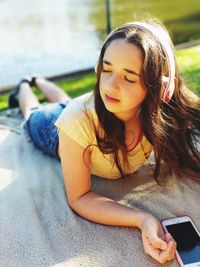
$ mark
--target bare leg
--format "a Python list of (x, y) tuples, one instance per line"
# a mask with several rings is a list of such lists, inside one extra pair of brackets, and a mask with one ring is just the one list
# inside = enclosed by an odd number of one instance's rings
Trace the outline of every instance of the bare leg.
[(36, 80), (36, 84), (37, 86), (42, 92), (49, 102), (54, 102), (52, 103), (59, 102), (64, 102), (69, 100), (70, 98), (65, 92), (54, 83), (50, 81), (49, 81), (44, 78), (37, 77)]
[(38, 100), (36, 96), (33, 92), (31, 88), (28, 83), (22, 83), (21, 88), (20, 86), (19, 97), (18, 95), (20, 110), (21, 110), (23, 115), (25, 119), (27, 119), (30, 113), (31, 109), (36, 107), (40, 107), (41, 105)]

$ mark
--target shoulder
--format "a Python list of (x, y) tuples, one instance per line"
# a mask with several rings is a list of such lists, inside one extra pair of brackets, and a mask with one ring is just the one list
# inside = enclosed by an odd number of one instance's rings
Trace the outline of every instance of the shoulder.
[(62, 112), (55, 123), (56, 127), (60, 126), (65, 125), (69, 123), (72, 123), (78, 120), (78, 121), (82, 119), (86, 119), (87, 116), (88, 118), (88, 114), (94, 116), (95, 112), (94, 105), (94, 98), (93, 93), (88, 93), (71, 100), (70, 100), (68, 104)]

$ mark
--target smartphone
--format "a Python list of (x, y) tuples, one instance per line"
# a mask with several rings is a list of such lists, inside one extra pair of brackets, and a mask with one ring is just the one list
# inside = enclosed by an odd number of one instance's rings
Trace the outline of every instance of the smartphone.
[(183, 266), (192, 267), (199, 267), (200, 265), (200, 234), (191, 218), (188, 216), (181, 216), (183, 217), (178, 217), (170, 219), (163, 220), (162, 223), (165, 232), (169, 232), (177, 243), (176, 257), (178, 262), (181, 267)]

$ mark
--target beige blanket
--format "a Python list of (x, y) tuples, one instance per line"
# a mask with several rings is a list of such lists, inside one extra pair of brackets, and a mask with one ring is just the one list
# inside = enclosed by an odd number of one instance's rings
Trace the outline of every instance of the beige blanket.
[[(56, 266), (109, 267), (151, 267), (161, 266), (143, 252), (140, 231), (134, 228), (105, 226), (90, 222), (76, 215), (69, 207), (66, 199), (60, 163), (56, 160), (45, 155), (34, 147), (25, 134), (24, 130), (20, 126), (22, 119), (18, 109), (13, 109), (0, 114), (0, 266), (24, 267), (35, 266)], [(97, 177), (92, 177), (92, 186), (94, 191), (109, 197), (128, 206), (135, 206), (152, 213), (160, 219), (188, 214), (193, 219), (200, 230), (200, 186), (185, 178), (178, 180), (174, 177), (166, 177), (166, 187), (159, 187), (150, 176), (150, 168), (148, 166), (126, 179), (108, 180)], [(178, 266), (176, 260), (164, 266)]]

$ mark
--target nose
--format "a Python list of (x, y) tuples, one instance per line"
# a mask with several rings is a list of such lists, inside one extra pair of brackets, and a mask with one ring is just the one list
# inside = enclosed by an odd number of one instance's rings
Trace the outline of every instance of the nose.
[(111, 74), (107, 81), (107, 88), (111, 90), (115, 90), (119, 89), (120, 85), (119, 83), (119, 79), (118, 75), (113, 73), (112, 76)]

